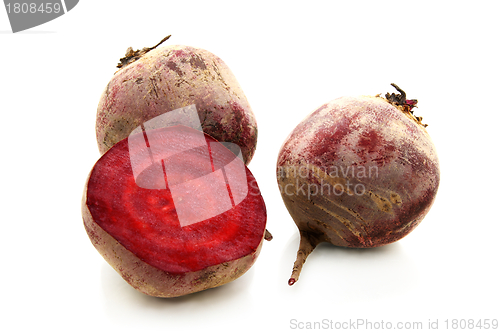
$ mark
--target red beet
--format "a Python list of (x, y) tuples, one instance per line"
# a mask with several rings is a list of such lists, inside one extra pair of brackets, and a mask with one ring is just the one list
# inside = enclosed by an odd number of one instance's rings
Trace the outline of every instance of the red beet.
[(159, 297), (175, 297), (222, 285), (239, 277), (251, 267), (259, 254), (265, 233), (266, 209), (256, 181), (241, 159), (223, 145), (200, 131), (184, 126), (172, 126), (150, 130), (145, 124), (125, 139), (117, 143), (100, 158), (89, 175), (85, 188), (82, 205), (84, 225), (92, 243), (109, 264), (133, 287), (146, 294)]
[(300, 245), (289, 285), (296, 282), (306, 258), (320, 242), (328, 242), (341, 247), (370, 248), (395, 242), (410, 233), (420, 223), (431, 207), (437, 192), (440, 177), (438, 159), (435, 148), (420, 118), (413, 115), (417, 100), (407, 100), (404, 92), (393, 84), (400, 94), (387, 94), (386, 98), (378, 97), (342, 97), (325, 104), (309, 115), (294, 129), (282, 146), (277, 163), (277, 177), (283, 200), (300, 232)]
[(241, 148), (244, 161), (248, 165), (254, 154), (257, 142), (257, 124), (250, 105), (234, 75), (226, 64), (217, 56), (205, 50), (189, 46), (173, 45), (158, 47), (167, 37), (155, 47), (134, 51), (130, 47), (125, 57), (121, 59), (120, 68), (111, 79), (101, 97), (98, 105), (96, 125), (96, 132), (99, 150), (102, 154), (115, 144), (126, 137), (137, 127), (149, 120), (171, 111), (191, 105), (195, 106), (203, 131), (221, 142), (232, 142)]

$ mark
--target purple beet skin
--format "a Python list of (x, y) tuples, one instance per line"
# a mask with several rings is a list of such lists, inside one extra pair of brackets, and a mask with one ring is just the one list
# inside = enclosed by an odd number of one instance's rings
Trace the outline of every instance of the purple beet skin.
[(407, 100), (404, 92), (395, 85), (400, 94), (387, 94), (385, 98), (377, 96), (347, 97), (338, 98), (322, 106), (305, 118), (292, 132), (281, 147), (277, 163), (277, 180), (285, 204), (300, 232), (300, 246), (289, 284), (293, 285), (297, 281), (303, 265), (307, 257), (320, 242), (328, 242), (341, 247), (367, 248), (382, 246), (399, 240), (414, 230), (430, 209), (437, 193), (440, 177), (438, 158), (433, 143), (420, 118), (413, 115), (417, 100)]
[(114, 75), (101, 96), (97, 112), (96, 131), (99, 151), (102, 154), (115, 144), (126, 137), (136, 128), (145, 122), (167, 112), (192, 105), (196, 107), (203, 131), (221, 142), (231, 142), (240, 146), (245, 164), (249, 163), (255, 152), (257, 140), (257, 126), (254, 114), (237, 80), (227, 65), (217, 56), (205, 50), (189, 46), (170, 45), (134, 51), (129, 48), (126, 55), (118, 66), (120, 68)]

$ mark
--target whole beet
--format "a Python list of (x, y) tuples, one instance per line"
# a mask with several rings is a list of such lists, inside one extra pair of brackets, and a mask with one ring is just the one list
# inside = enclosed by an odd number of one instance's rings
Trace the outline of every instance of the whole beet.
[(401, 94), (387, 94), (386, 98), (365, 96), (359, 97), (342, 97), (325, 104), (309, 115), (294, 129), (281, 147), (277, 163), (277, 179), (283, 200), (300, 232), (300, 245), (289, 285), (297, 281), (303, 265), (307, 257), (320, 242), (328, 242), (341, 247), (370, 248), (395, 242), (410, 233), (420, 223), (431, 207), (438, 189), (440, 174), (437, 154), (431, 139), (419, 117), (414, 117), (412, 109), (416, 106), (417, 100), (407, 100), (406, 95), (400, 88), (393, 84)]
[(169, 36), (153, 47), (135, 51), (129, 48), (126, 55), (118, 65), (119, 69), (109, 82), (100, 99), (97, 112), (96, 131), (99, 151), (102, 154), (115, 144), (126, 137), (136, 128), (145, 122), (162, 114), (194, 104), (197, 110), (203, 131), (221, 142), (229, 142), (237, 144), (241, 150), (245, 164), (249, 163), (255, 152), (257, 140), (257, 126), (254, 114), (237, 80), (227, 65), (217, 56), (205, 50), (189, 46), (173, 45), (159, 47)]

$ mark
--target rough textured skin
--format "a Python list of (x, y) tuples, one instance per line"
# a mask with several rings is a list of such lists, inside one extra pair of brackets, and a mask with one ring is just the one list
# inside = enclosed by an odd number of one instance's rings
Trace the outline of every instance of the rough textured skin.
[(172, 274), (161, 270), (143, 261), (127, 249), (101, 228), (94, 220), (86, 204), (86, 196), (87, 187), (85, 187), (82, 203), (82, 214), (85, 228), (93, 245), (108, 263), (134, 288), (147, 295), (158, 297), (168, 298), (181, 296), (220, 286), (234, 280), (244, 274), (255, 262), (260, 252), (263, 241), (261, 241), (255, 252), (236, 260), (208, 267), (199, 271), (177, 274)]
[(382, 98), (376, 97), (342, 97), (322, 106), (305, 118), (288, 137), (281, 148), (277, 164), (277, 178), (285, 204), (299, 229), (312, 245), (312, 249), (320, 242), (329, 242), (337, 246), (364, 248), (380, 246), (397, 241), (409, 233), (421, 222), (433, 203), (440, 179), (438, 160), (435, 148), (425, 128)]
[(102, 95), (98, 105), (96, 127), (96, 132), (99, 150), (102, 154), (115, 144), (129, 135), (131, 131), (146, 121), (169, 111), (195, 104), (204, 132), (221, 142), (233, 142), (241, 148), (247, 166), (255, 152), (257, 140), (257, 126), (254, 114), (239, 84), (231, 71), (222, 60), (208, 51), (188, 46), (173, 45), (157, 48), (148, 52), (140, 59), (118, 70), (108, 84)]

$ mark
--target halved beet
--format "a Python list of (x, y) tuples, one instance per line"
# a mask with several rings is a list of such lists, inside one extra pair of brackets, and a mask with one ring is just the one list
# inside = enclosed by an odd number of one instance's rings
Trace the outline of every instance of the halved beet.
[(146, 294), (159, 297), (175, 297), (222, 285), (239, 277), (250, 268), (258, 256), (266, 230), (266, 208), (254, 177), (240, 158), (225, 146), (209, 136), (186, 126), (173, 126), (151, 130), (139, 129), (107, 151), (97, 162), (89, 175), (85, 188), (82, 205), (83, 218), (86, 230), (94, 246), (115, 270), (133, 287)]

